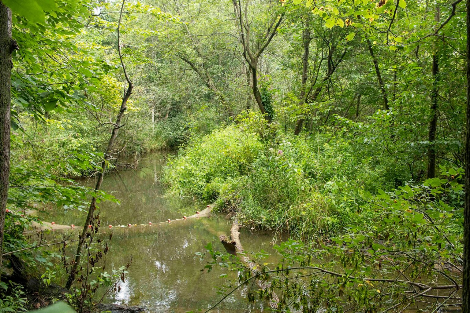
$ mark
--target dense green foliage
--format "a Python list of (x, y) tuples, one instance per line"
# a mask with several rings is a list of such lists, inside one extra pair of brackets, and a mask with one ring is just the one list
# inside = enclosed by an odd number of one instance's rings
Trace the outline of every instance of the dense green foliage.
[[(350, 310), (371, 312), (388, 308), (402, 308), (433, 290), (427, 280), (458, 287), (462, 248), (463, 173), (465, 102), (465, 17), (458, 2), (451, 5), (442, 0), (422, 1), (310, 1), (238, 1), (148, 0), (125, 3), (118, 42), (117, 29), (121, 2), (30, 0), (28, 8), (10, 0), (2, 2), (13, 9), (13, 35), (20, 49), (14, 54), (14, 69), (12, 73), (12, 99), (11, 172), (4, 249), (6, 253), (35, 246), (22, 235), (32, 219), (25, 210), (87, 210), (90, 196), (108, 199), (113, 197), (81, 187), (72, 179), (99, 173), (112, 127), (121, 129), (116, 143), (109, 155), (111, 167), (133, 166), (142, 154), (159, 149), (180, 150), (169, 162), (164, 177), (170, 196), (190, 198), (215, 205), (220, 212), (228, 212), (245, 226), (285, 233), (300, 241), (281, 244), (279, 249), (285, 260), (279, 265), (264, 268), (264, 278), (280, 296), (278, 311), (323, 309), (334, 311)], [(95, 287), (76, 285), (70, 301), (82, 311), (90, 310)], [(135, 86), (122, 125), (113, 125), (126, 87), (122, 62)], [(52, 269), (39, 249), (18, 254), (24, 260), (58, 273), (66, 269)], [(23, 300), (5, 293), (2, 306), (23, 308)], [(271, 299), (272, 294), (263, 290), (248, 298)], [(454, 305), (454, 290), (448, 287), (450, 298), (436, 298)], [(240, 279), (241, 283), (254, 275), (249, 269)], [(18, 287), (2, 283), (1, 287), (8, 292)], [(370, 281), (371, 276), (382, 279), (380, 287)], [(111, 286), (110, 275), (100, 281)], [(115, 48), (122, 48), (122, 60)]]

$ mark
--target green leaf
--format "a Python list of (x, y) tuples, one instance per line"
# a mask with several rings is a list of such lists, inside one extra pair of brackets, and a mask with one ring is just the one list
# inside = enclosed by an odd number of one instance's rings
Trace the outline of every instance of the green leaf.
[(417, 213), (413, 216), (412, 221), (418, 223), (422, 223), (424, 219), (424, 215), (421, 213)]
[(349, 41), (353, 40), (356, 34), (355, 32), (353, 32), (349, 33), (346, 37), (346, 40)]
[(399, 6), (404, 9), (405, 7), (406, 9), (406, 4), (405, 0), (400, 0), (399, 2)]
[(293, 0), (293, 3), (295, 4), (299, 4), (303, 1), (301, 0)]
[(58, 101), (56, 100), (51, 100), (53, 101), (49, 101), (45, 103), (44, 104), (44, 108), (46, 112), (48, 112), (54, 110), (57, 106)]
[(85, 68), (81, 67), (83, 68), (79, 68), (78, 71), (87, 77), (92, 77), (93, 75), (93, 71), (92, 73), (89, 69)]
[(64, 302), (58, 302), (48, 307), (42, 309), (31, 311), (28, 312), (32, 313), (36, 313), (34, 312), (41, 313), (75, 313), (76, 311), (74, 310), (68, 305)]
[(43, 9), (37, 1), (33, 0), (24, 0), (20, 1), (16, 0), (2, 0), (3, 3), (11, 9), (14, 13), (24, 17), (32, 22), (41, 23), (45, 23), (45, 15)]
[(326, 22), (325, 26), (330, 29), (335, 26), (336, 20), (334, 17), (331, 17), (327, 19)]
[(57, 7), (55, 1), (56, 0), (37, 0), (38, 3), (44, 11), (51, 11), (56, 9)]
[(336, 21), (336, 25), (341, 26), (339, 27), (344, 28), (344, 21), (340, 18), (339, 17)]

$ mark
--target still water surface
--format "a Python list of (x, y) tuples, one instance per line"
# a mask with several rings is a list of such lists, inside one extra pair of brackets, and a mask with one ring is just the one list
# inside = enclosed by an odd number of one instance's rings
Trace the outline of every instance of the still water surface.
[[(151, 154), (142, 159), (137, 169), (111, 173), (104, 178), (103, 189), (117, 198), (121, 203), (104, 202), (100, 204), (100, 213), (101, 225), (114, 225), (145, 224), (145, 226), (119, 228), (112, 227), (113, 236), (107, 258), (108, 267), (116, 269), (124, 265), (132, 258), (132, 263), (125, 281), (120, 284), (120, 290), (111, 295), (107, 302), (132, 305), (141, 305), (147, 307), (149, 312), (180, 312), (205, 310), (222, 297), (221, 288), (229, 283), (236, 286), (236, 273), (231, 273), (221, 268), (216, 268), (211, 271), (203, 270), (209, 258), (202, 259), (196, 253), (206, 251), (205, 246), (211, 243), (215, 250), (225, 251), (218, 238), (220, 234), (230, 234), (230, 221), (214, 213), (212, 217), (155, 225), (159, 222), (191, 215), (204, 207), (193, 202), (163, 197), (164, 187), (161, 182), (162, 168), (165, 162), (166, 154)], [(246, 253), (256, 253), (262, 251), (272, 253), (272, 234), (252, 233), (245, 230), (240, 234)], [(213, 312), (248, 312), (253, 310), (243, 299), (244, 289), (228, 298)], [(85, 218), (85, 212), (79, 213), (73, 211), (54, 217), (57, 223), (81, 225)], [(84, 181), (84, 185), (93, 186), (93, 180)], [(256, 307), (254, 311), (261, 311), (262, 307)], [(262, 262), (275, 261), (267, 259)], [(148, 226), (149, 221), (154, 225)]]

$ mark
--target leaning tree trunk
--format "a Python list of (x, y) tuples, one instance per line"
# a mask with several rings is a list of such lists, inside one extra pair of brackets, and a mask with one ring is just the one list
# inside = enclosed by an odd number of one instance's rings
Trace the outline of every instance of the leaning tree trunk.
[(4, 231), (5, 218), (9, 183), (10, 161), (10, 113), (11, 91), (11, 83), (12, 53), (16, 45), (12, 38), (12, 28), (11, 23), (12, 17), (11, 10), (0, 1), (0, 276), (1, 274), (3, 247)]
[[(98, 175), (95, 187), (95, 191), (100, 190), (103, 180), (107, 165), (111, 158), (111, 154), (113, 145), (118, 133), (118, 131), (122, 126), (121, 121), (127, 108), (127, 102), (132, 93), (133, 85), (127, 74), (126, 69), (123, 62), (120, 43), (120, 27), (125, 0), (123, 0), (121, 8), (117, 31), (118, 43), (118, 52), (121, 64), (128, 87), (122, 99), (121, 106), (112, 130), (111, 136), (108, 143), (101, 166), (101, 170)], [(94, 213), (96, 208), (96, 197), (94, 196), (91, 201), (88, 213), (81, 235), (80, 235), (74, 262), (65, 287), (69, 290), (75, 279), (80, 263), (82, 250), (87, 236), (94, 231), (93, 226)], [(93, 225), (90, 229), (89, 225)]]
[(466, 135), (465, 170), (465, 197), (464, 220), (464, 253), (463, 257), (464, 261), (463, 276), (463, 289), (462, 296), (463, 312), (466, 313), (470, 312), (470, 266), (469, 262), (470, 258), (470, 150), (470, 76), (470, 0), (466, 0), (467, 15), (466, 19), (467, 35), (467, 42), (466, 40), (467, 48), (467, 84), (466, 89), (467, 95), (466, 104), (467, 108), (466, 115)]

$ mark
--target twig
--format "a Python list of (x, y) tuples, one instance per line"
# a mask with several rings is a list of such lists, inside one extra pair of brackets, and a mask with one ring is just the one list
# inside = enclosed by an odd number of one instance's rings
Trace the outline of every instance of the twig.
[(4, 256), (13, 254), (18, 252), (22, 252), (23, 251), (36, 249), (40, 247), (47, 246), (55, 245), (65, 243), (73, 242), (77, 242), (79, 240), (63, 240), (63, 241), (51, 243), (39, 245), (32, 247), (25, 248), (9, 252), (1, 254)]
[(457, 0), (451, 4), (452, 8), (451, 14), (449, 16), (434, 32), (427, 35), (418, 40), (417, 42), (419, 42), (425, 39), (426, 38), (437, 35), (442, 28), (448, 23), (449, 23), (453, 16), (455, 16), (456, 12), (456, 8), (459, 3), (463, 1), (464, 0)]
[(118, 52), (120, 60), (121, 65), (123, 69), (124, 75), (129, 85), (132, 85), (132, 83), (127, 74), (126, 68), (124, 63), (123, 60), (121, 49), (120, 38), (120, 27), (122, 18), (123, 10), (125, 4), (125, 0), (122, 1), (122, 3), (119, 18), (117, 30), (117, 36), (118, 48)]
[(399, 2), (402, 0), (397, 0), (396, 6), (391, 20), (386, 33), (387, 34), (386, 39), (387, 37), (386, 41), (387, 39), (387, 46), (389, 42), (389, 33), (391, 30), (392, 25), (396, 16), (397, 11), (399, 6)]
[(440, 304), (440, 305), (435, 308), (437, 309), (433, 310), (433, 312), (431, 313), (433, 313), (437, 312), (449, 299), (459, 290), (455, 290), (441, 303)]
[(237, 290), (241, 287), (243, 286), (251, 280), (258, 277), (260, 275), (258, 274), (256, 275), (251, 277), (241, 283), (218, 301), (218, 302), (205, 311), (204, 313), (206, 313), (214, 309), (215, 308), (222, 302)]

